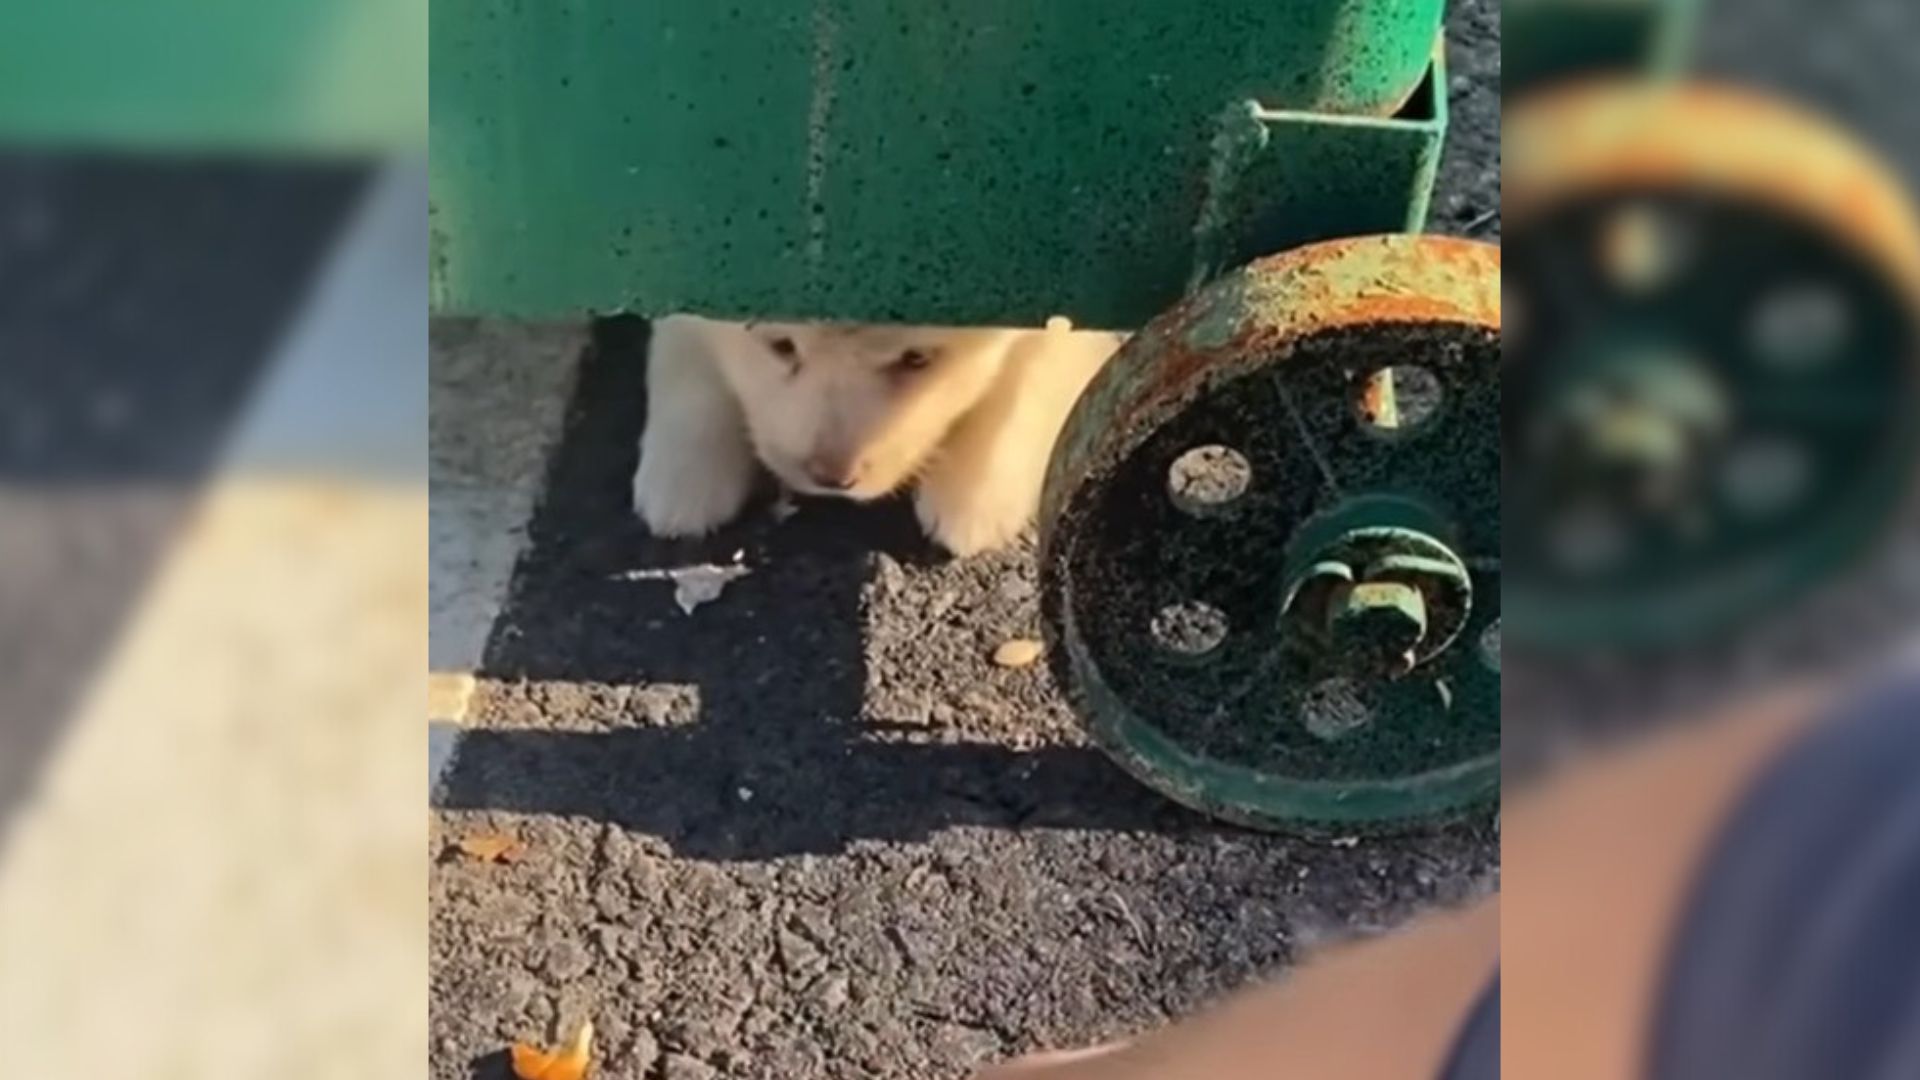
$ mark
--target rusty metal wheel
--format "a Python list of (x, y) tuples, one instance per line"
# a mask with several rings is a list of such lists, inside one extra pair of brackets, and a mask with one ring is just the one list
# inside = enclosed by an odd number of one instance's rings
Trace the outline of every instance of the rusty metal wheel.
[(1704, 647), (1740, 635), (1808, 591), (1846, 576), (1890, 533), (1913, 494), (1920, 402), (1913, 309), (1920, 292), (1920, 231), (1900, 182), (1865, 150), (1833, 125), (1776, 100), (1728, 87), (1600, 81), (1531, 96), (1508, 111), (1504, 132), (1505, 292), (1514, 322), (1504, 347), (1503, 455), (1509, 604), (1523, 649), (1642, 652)]
[(1386, 236), (1320, 243), (1256, 263), (1218, 281), (1150, 324), (1111, 362), (1078, 403), (1052, 459), (1041, 516), (1042, 605), (1053, 670), (1097, 742), (1143, 781), (1178, 801), (1215, 816), (1263, 828), (1372, 830), (1458, 815), (1492, 804), (1498, 796), (1500, 583), (1499, 444), (1500, 253), (1492, 246), (1441, 237)]

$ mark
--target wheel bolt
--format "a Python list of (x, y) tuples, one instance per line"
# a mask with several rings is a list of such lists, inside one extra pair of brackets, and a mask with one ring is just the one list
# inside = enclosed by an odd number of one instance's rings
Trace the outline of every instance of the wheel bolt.
[(1417, 650), (1427, 631), (1426, 599), (1417, 587), (1398, 581), (1362, 581), (1340, 590), (1328, 613), (1328, 634), (1344, 665), (1387, 678), (1406, 674), (1414, 665)]

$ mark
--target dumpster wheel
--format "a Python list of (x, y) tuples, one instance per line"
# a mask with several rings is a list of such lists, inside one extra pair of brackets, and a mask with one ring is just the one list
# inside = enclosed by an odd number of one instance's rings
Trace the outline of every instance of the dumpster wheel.
[(1516, 609), (1515, 639), (1523, 650), (1657, 652), (1718, 644), (1812, 588), (1852, 572), (1911, 509), (1918, 432), (1913, 304), (1920, 294), (1920, 233), (1901, 187), (1886, 168), (1834, 126), (1780, 102), (1733, 88), (1598, 81), (1528, 96), (1508, 112), (1504, 128), (1505, 287), (1509, 316), (1502, 435), (1508, 571), (1505, 602)]
[(1495, 804), (1499, 786), (1500, 549), (1498, 443), (1500, 308), (1498, 248), (1460, 239), (1385, 235), (1315, 244), (1246, 266), (1196, 293), (1138, 333), (1083, 394), (1054, 452), (1042, 505), (1040, 567), (1044, 626), (1053, 670), (1098, 745), (1151, 787), (1201, 812), (1251, 826), (1313, 833), (1378, 831), (1469, 814)]

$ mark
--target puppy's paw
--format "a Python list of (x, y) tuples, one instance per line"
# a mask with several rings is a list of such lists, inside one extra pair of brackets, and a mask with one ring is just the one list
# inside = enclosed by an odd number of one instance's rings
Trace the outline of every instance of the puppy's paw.
[(939, 476), (930, 477), (914, 492), (916, 514), (926, 534), (955, 556), (964, 557), (1003, 547), (1015, 540), (1029, 524), (1036, 508), (1033, 496), (1019, 488), (977, 483), (942, 483)]
[(644, 445), (633, 485), (633, 508), (654, 535), (665, 538), (693, 537), (706, 534), (737, 518), (751, 494), (755, 478), (754, 468), (736, 455), (688, 453), (667, 443)]

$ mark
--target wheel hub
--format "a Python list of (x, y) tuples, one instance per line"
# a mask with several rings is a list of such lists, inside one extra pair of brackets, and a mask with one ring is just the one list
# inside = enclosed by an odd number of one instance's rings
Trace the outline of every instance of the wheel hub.
[[(1334, 541), (1312, 552), (1309, 562), (1288, 574), (1281, 616), (1287, 633), (1307, 646), (1332, 673), (1379, 679), (1399, 679), (1440, 655), (1465, 630), (1471, 610), (1472, 578), (1464, 562), (1446, 544), (1417, 528), (1385, 525), (1353, 525), (1342, 530)], [(1365, 520), (1379, 515), (1375, 506), (1341, 508), (1332, 517)]]

